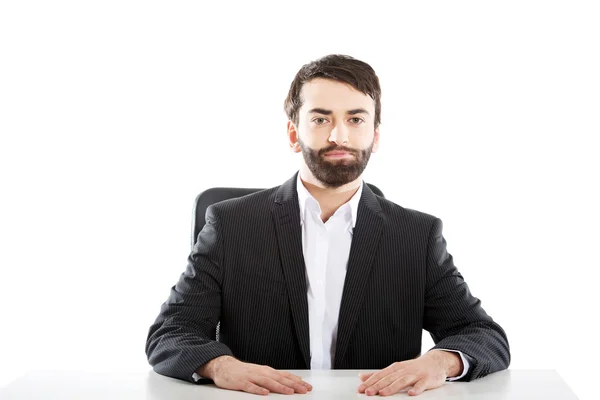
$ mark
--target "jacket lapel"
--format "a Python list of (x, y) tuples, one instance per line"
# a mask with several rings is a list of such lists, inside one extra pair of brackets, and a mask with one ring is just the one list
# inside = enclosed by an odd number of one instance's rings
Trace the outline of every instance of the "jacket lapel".
[(353, 230), (353, 235), (339, 315), (337, 341), (334, 362), (334, 369), (341, 368), (342, 362), (349, 344), (350, 338), (360, 313), (363, 301), (365, 289), (367, 285), (375, 254), (380, 241), (384, 223), (383, 216), (378, 200), (369, 187), (365, 183), (358, 208), (356, 225)]
[(272, 212), (283, 270), (289, 296), (291, 310), (297, 337), (306, 366), (310, 370), (310, 353), (308, 311), (307, 295), (306, 272), (302, 246), (302, 236), (299, 207), (296, 185), (297, 174), (281, 186), (277, 192), (274, 206)]

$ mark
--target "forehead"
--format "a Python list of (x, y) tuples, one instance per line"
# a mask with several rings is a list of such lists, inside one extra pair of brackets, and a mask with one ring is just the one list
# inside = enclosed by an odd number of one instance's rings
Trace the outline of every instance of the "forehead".
[(301, 111), (305, 112), (313, 108), (322, 108), (329, 109), (335, 112), (340, 111), (344, 112), (351, 109), (364, 108), (373, 115), (375, 106), (374, 101), (371, 97), (357, 90), (348, 84), (341, 82), (328, 79), (316, 78), (304, 84), (301, 91), (302, 104)]

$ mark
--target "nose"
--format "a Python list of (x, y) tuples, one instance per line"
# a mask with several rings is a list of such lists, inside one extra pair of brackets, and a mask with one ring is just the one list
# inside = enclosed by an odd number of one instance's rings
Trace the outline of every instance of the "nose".
[(330, 133), (329, 141), (337, 144), (338, 145), (343, 145), (348, 144), (349, 133), (349, 129), (345, 126), (346, 125), (342, 122), (334, 126)]

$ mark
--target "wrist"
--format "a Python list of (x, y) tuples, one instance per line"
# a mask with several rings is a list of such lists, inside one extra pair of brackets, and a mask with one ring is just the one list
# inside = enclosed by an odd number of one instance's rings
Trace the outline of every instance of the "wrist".
[(214, 378), (221, 364), (226, 361), (230, 359), (234, 360), (235, 358), (228, 355), (224, 355), (215, 358), (209, 361), (201, 367), (196, 370), (196, 373), (201, 376), (214, 380)]
[(427, 354), (431, 354), (435, 358), (437, 359), (440, 366), (445, 373), (447, 377), (454, 377), (459, 376), (462, 372), (464, 367), (462, 363), (462, 359), (458, 353), (449, 351), (435, 349), (428, 352)]

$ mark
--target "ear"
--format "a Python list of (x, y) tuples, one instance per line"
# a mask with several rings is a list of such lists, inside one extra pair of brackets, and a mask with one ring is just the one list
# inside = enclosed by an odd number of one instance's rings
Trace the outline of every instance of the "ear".
[(288, 121), (287, 126), (287, 133), (289, 141), (289, 145), (292, 152), (298, 153), (301, 152), (301, 148), (299, 143), (298, 140), (298, 133), (294, 124), (292, 121)]
[(378, 150), (379, 146), (380, 136), (380, 131), (379, 127), (376, 127), (374, 133), (374, 139), (373, 144), (372, 153), (374, 153)]

